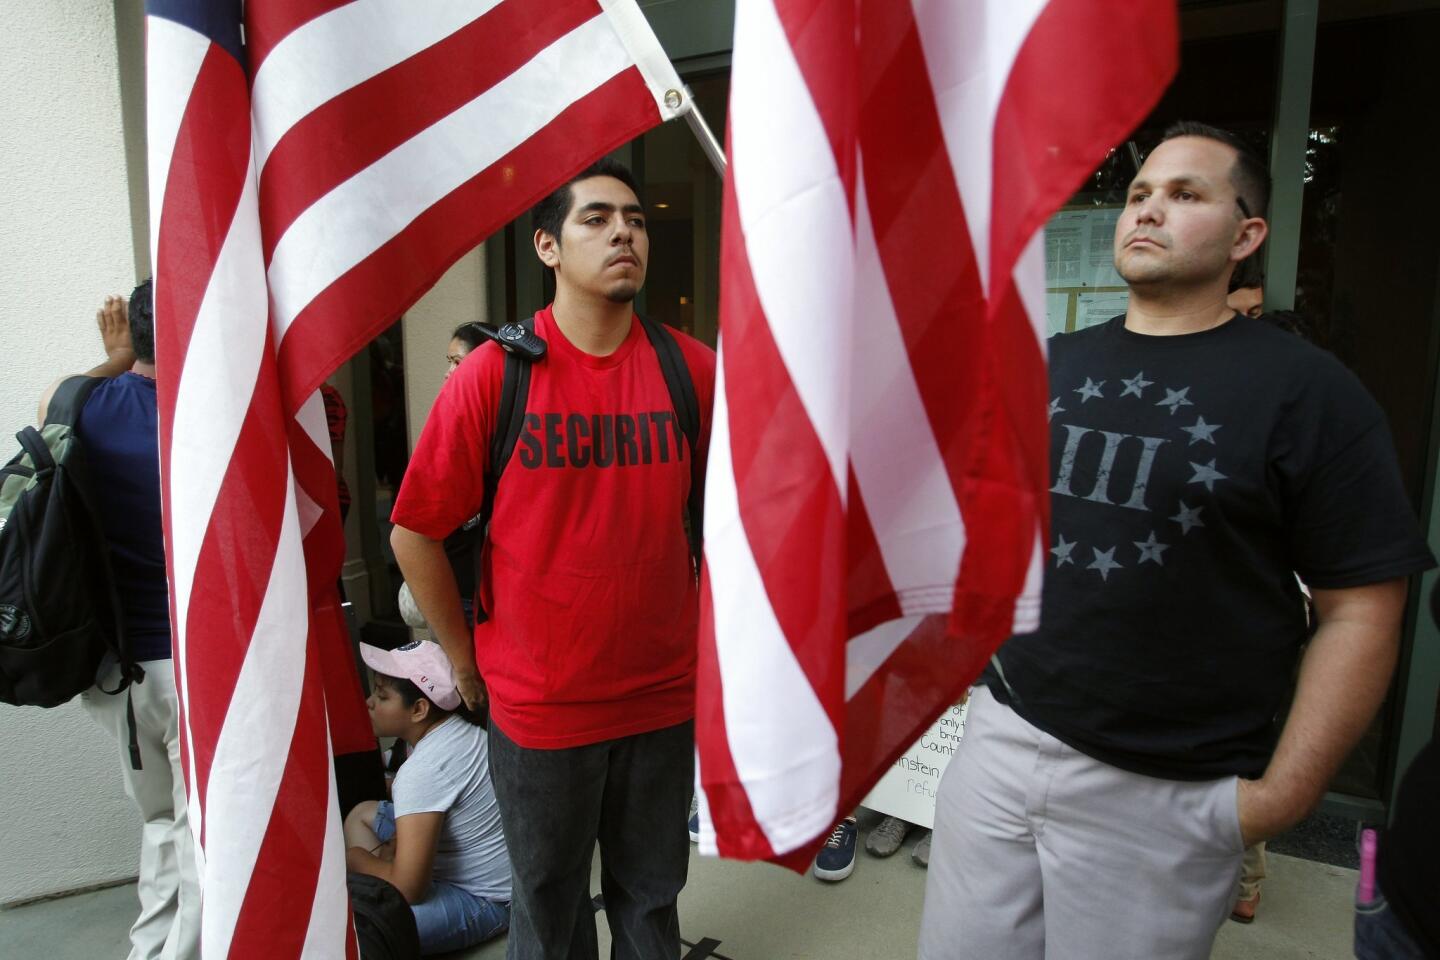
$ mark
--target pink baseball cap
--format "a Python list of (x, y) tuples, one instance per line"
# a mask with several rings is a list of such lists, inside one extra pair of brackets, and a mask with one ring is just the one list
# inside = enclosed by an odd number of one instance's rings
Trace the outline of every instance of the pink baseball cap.
[(448, 656), (437, 643), (425, 640), (415, 640), (391, 650), (386, 650), (364, 643), (359, 644), (362, 658), (371, 669), (387, 676), (407, 679), (414, 683), (426, 697), (444, 710), (455, 710), (461, 702)]

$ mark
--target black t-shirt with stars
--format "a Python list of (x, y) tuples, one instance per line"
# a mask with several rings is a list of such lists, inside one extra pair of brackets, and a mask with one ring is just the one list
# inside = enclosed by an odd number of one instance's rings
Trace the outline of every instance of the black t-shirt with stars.
[(1276, 716), (1285, 701), (1307, 622), (1295, 574), (1313, 588), (1343, 588), (1380, 582), (1426, 569), (1434, 563), (1403, 488), (1383, 413), (1356, 378), (1333, 356), (1266, 322), (1241, 316), (1210, 330), (1183, 336), (1145, 336), (1125, 329), (1123, 319), (1050, 340), (1052, 519), (1040, 631), (1011, 638), (998, 653), (1008, 691), (991, 666), (986, 679), (993, 692), (1030, 722), (1089, 755), (1136, 773), (1187, 780), (1261, 775), (1274, 746)]

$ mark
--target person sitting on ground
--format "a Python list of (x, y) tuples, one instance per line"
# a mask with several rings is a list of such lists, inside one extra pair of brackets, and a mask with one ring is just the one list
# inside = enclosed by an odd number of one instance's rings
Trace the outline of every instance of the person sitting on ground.
[(344, 822), (347, 869), (378, 877), (394, 885), (413, 907), (423, 955), (451, 951), (482, 943), (509, 928), (512, 870), (489, 772), (488, 736), (479, 718), (462, 704), (445, 651), (431, 641), (414, 641), (389, 652), (361, 643), (362, 660), (374, 671), (371, 696), (367, 702), (376, 735), (398, 737), (410, 747), (410, 756), (395, 776), (391, 801), (367, 801), (356, 806)]

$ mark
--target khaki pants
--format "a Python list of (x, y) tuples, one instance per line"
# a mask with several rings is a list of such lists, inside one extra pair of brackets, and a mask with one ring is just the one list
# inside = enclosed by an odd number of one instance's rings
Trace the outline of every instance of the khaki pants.
[(966, 732), (939, 788), (918, 956), (929, 960), (1208, 960), (1216, 932), (1232, 908), (1243, 851), (1237, 812), (1237, 778), (1183, 783), (1133, 774), (1094, 760), (1035, 728), (980, 687), (972, 697)]
[[(115, 739), (126, 791), (143, 817), (138, 886), (140, 912), (130, 931), (129, 960), (193, 960), (199, 956), (200, 918), (200, 889), (194, 844), (187, 817), (186, 793), (181, 764), (176, 690), (171, 660), (144, 661), (145, 679), (116, 696), (103, 693), (97, 686), (80, 696), (87, 713)], [(126, 702), (127, 694), (132, 697), (143, 769), (133, 770), (130, 763)], [(113, 689), (120, 673), (117, 665), (102, 673), (101, 685)]]

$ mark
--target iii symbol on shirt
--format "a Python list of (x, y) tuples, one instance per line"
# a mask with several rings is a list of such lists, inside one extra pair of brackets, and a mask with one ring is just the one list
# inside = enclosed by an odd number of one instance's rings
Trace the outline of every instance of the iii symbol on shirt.
[[(1216, 433), (1223, 427), (1198, 415), (1192, 424), (1176, 416), (1184, 408), (1197, 406), (1190, 387), (1159, 385), (1139, 371), (1132, 377), (1119, 379), (1123, 388), (1087, 376), (1078, 386), (1060, 390), (1049, 406), (1050, 419), (1068, 413), (1064, 420), (1081, 419), (1110, 426), (1150, 426), (1162, 437), (1065, 422), (1053, 424), (1063, 437), (1051, 493), (1103, 505), (1152, 514), (1158, 509), (1146, 500), (1157, 463), (1163, 473), (1185, 469), (1177, 459), (1182, 456), (1191, 473), (1182, 481), (1189, 499), (1159, 506), (1161, 517), (1180, 526), (1178, 532), (1159, 521), (1144, 539), (1090, 544), (1066, 538), (1067, 530), (1055, 530), (1056, 541), (1050, 550), (1056, 570), (1068, 564), (1076, 570), (1093, 570), (1105, 584), (1114, 572), (1146, 565), (1165, 566), (1164, 552), (1176, 544), (1161, 538), (1177, 534), (1181, 538), (1206, 525), (1200, 516), (1217, 483), (1230, 478), (1217, 467), (1218, 456), (1202, 457), (1190, 448), (1202, 443), (1217, 448)], [(1061, 399), (1070, 394), (1078, 395), (1079, 402), (1066, 409)], [(1158, 386), (1164, 397), (1145, 397), (1148, 388)], [(1095, 529), (1115, 529), (1103, 524)]]

